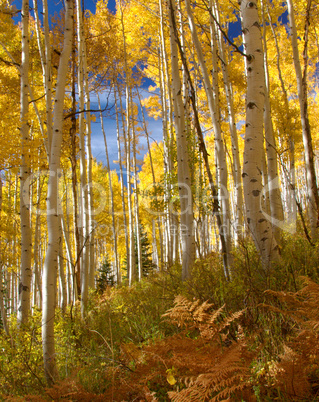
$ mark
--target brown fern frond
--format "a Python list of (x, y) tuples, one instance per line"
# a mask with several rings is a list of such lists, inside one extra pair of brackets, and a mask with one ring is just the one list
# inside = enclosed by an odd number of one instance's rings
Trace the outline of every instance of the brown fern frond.
[(284, 347), (284, 353), (280, 356), (279, 361), (274, 367), (272, 375), (275, 380), (277, 386), (285, 393), (287, 398), (294, 400), (301, 398), (311, 397), (312, 393), (312, 382), (316, 388), (319, 381), (318, 375), (319, 363), (319, 313), (318, 309), (319, 301), (319, 285), (308, 278), (303, 277), (302, 280), (304, 285), (300, 291), (294, 293), (267, 291), (267, 294), (274, 296), (279, 299), (282, 304), (281, 308), (273, 306), (266, 306), (271, 310), (291, 319), (295, 322), (293, 337), (288, 338), (287, 344)]
[(193, 302), (190, 301), (186, 298), (182, 296), (177, 296), (174, 301), (174, 306), (161, 316), (163, 317), (167, 317), (170, 322), (180, 327), (189, 327), (191, 324), (194, 325), (193, 312), (197, 308), (200, 302), (197, 300)]
[(219, 328), (219, 332), (223, 331), (226, 328), (230, 326), (233, 322), (237, 320), (242, 316), (245, 311), (245, 309), (242, 310), (234, 313), (233, 313), (221, 323), (220, 324), (218, 330)]
[[(252, 354), (248, 352), (245, 342), (245, 337), (241, 328), (239, 342), (229, 341), (224, 344), (229, 334), (228, 330), (231, 324), (235, 322), (241, 317), (245, 310), (237, 312), (223, 318), (225, 306), (212, 311), (212, 304), (205, 302), (201, 304), (190, 302), (180, 297), (175, 299), (175, 305), (165, 316), (181, 323), (190, 322), (200, 331), (200, 340), (189, 339), (188, 354), (183, 356), (178, 353), (178, 348), (174, 348), (173, 358), (170, 364), (177, 368), (181, 364), (189, 370), (191, 375), (179, 376), (187, 388), (180, 391), (169, 391), (169, 397), (175, 402), (190, 402), (219, 401), (224, 400), (251, 388), (249, 364), (252, 358)], [(178, 318), (176, 314), (182, 314), (182, 318)]]

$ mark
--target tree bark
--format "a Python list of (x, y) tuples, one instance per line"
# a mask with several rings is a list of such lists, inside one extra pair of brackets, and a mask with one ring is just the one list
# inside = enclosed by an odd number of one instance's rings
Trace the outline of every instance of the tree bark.
[(298, 47), (298, 38), (295, 20), (293, 0), (287, 0), (288, 12), (293, 53), (293, 57), (296, 76), (300, 109), (303, 142), (308, 193), (308, 208), (310, 221), (311, 233), (314, 240), (318, 241), (318, 224), (319, 198), (316, 174), (315, 169), (311, 130), (310, 126), (308, 113), (307, 76), (308, 56), (307, 52), (308, 42), (308, 33), (310, 22), (310, 9), (312, 0), (307, 0), (305, 27), (303, 56), (304, 60), (304, 72), (302, 73)]
[(245, 197), (247, 222), (256, 246), (260, 253), (264, 270), (270, 269), (272, 262), (280, 258), (278, 246), (273, 234), (271, 223), (265, 217), (263, 213), (262, 190), (262, 173), (263, 169), (262, 162), (264, 154), (263, 139), (263, 113), (265, 98), (265, 80), (263, 58), (263, 51), (260, 28), (258, 17), (257, 3), (253, 1), (243, 0), (241, 4), (242, 25), (244, 38), (244, 45), (248, 56), (246, 65), (247, 87), (246, 122), (243, 173), (244, 197)]
[(19, 287), (19, 302), (17, 319), (20, 327), (27, 323), (30, 309), (31, 279), (32, 277), (31, 258), (32, 242), (31, 237), (30, 214), (30, 192), (28, 179), (30, 175), (30, 142), (28, 117), (29, 111), (28, 88), (29, 84), (28, 80), (29, 64), (29, 0), (23, 0), (21, 13), (22, 17), (22, 56), (20, 72), (20, 102), (21, 106), (20, 115), (20, 119), (21, 149), (20, 188), (20, 211), (21, 233), (21, 271)]
[(73, 26), (73, 0), (66, 0), (65, 3), (66, 8), (65, 19), (64, 46), (60, 58), (57, 77), (56, 94), (54, 103), (53, 122), (53, 132), (50, 150), (49, 167), (49, 173), (47, 201), (48, 248), (47, 248), (43, 271), (43, 283), (42, 292), (43, 296), (42, 317), (42, 336), (44, 367), (47, 381), (49, 385), (52, 385), (57, 377), (57, 373), (55, 352), (54, 329), (56, 298), (57, 272), (57, 262), (59, 249), (59, 245), (61, 240), (60, 223), (60, 212), (58, 209), (58, 177), (59, 173), (62, 139), (63, 119), (64, 99), (68, 67), (68, 63), (72, 48)]
[(174, 0), (170, 0), (169, 5), (169, 18), (170, 36), (171, 56), (172, 78), (172, 87), (174, 111), (174, 120), (176, 136), (177, 154), (178, 180), (178, 185), (180, 200), (180, 206), (181, 210), (180, 217), (182, 256), (182, 279), (185, 280), (190, 276), (195, 257), (194, 222), (193, 211), (193, 198), (191, 188), (191, 175), (189, 165), (189, 158), (187, 144), (187, 135), (185, 127), (185, 114), (182, 97), (182, 88), (179, 73), (178, 52), (176, 43), (177, 39), (177, 33), (175, 27), (175, 10), (176, 8)]

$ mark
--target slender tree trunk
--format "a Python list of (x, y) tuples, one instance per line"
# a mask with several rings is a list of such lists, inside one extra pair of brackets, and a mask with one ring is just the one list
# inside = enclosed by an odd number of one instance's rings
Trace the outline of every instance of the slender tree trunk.
[(82, 43), (83, 72), (84, 86), (84, 97), (86, 112), (86, 144), (87, 166), (87, 178), (88, 214), (88, 244), (89, 256), (88, 279), (88, 287), (93, 289), (95, 286), (95, 266), (94, 243), (94, 231), (95, 229), (93, 215), (93, 193), (92, 170), (92, 163), (93, 159), (91, 145), (91, 123), (89, 81), (88, 77), (87, 58), (87, 49), (84, 31), (83, 10), (81, 10), (80, 20), (81, 32), (80, 39)]
[[(125, 131), (124, 120), (124, 114), (121, 97), (121, 93), (119, 88), (119, 84), (117, 81), (117, 90), (116, 92), (116, 88), (114, 92), (115, 98), (116, 119), (117, 131), (117, 137), (118, 155), (120, 172), (121, 192), (122, 205), (123, 215), (123, 219), (125, 239), (126, 251), (126, 258), (128, 273), (130, 270), (129, 266), (130, 262), (130, 251), (128, 229), (127, 223), (127, 219), (125, 199), (124, 177), (123, 172), (122, 157), (120, 139), (119, 114), (120, 113), (122, 117), (122, 122), (123, 132)], [(117, 91), (119, 94), (120, 110), (118, 110), (117, 99), (116, 95)]]
[[(152, 173), (153, 185), (155, 186), (157, 185), (156, 180), (153, 162), (153, 159), (150, 145), (148, 129), (147, 128), (145, 117), (140, 95), (138, 89), (137, 90), (142, 115), (144, 132), (146, 136), (148, 153), (149, 153), (151, 172)], [(160, 254), (161, 262), (160, 267), (163, 268), (163, 248), (162, 244), (163, 240), (163, 236), (162, 232), (160, 216), (157, 216), (156, 221), (158, 229), (158, 232), (161, 252)], [(153, 233), (155, 233), (155, 239), (153, 243), (153, 247), (156, 247), (157, 263), (157, 267), (159, 264), (159, 260), (158, 258), (159, 254), (157, 249), (156, 234), (155, 222), (153, 219), (152, 223), (153, 229)]]
[(191, 188), (191, 175), (189, 165), (189, 158), (187, 144), (185, 124), (185, 114), (182, 97), (182, 88), (179, 73), (178, 52), (176, 43), (177, 39), (177, 33), (175, 28), (175, 10), (176, 8), (174, 0), (170, 0), (169, 5), (170, 47), (171, 45), (172, 79), (173, 100), (174, 108), (174, 119), (176, 135), (177, 152), (178, 182), (181, 210), (180, 218), (181, 230), (182, 258), (182, 280), (189, 278), (195, 257), (194, 225), (193, 218), (193, 198)]
[(104, 127), (102, 111), (101, 110), (100, 99), (98, 96), (98, 103), (100, 111), (101, 128), (103, 135), (104, 139), (106, 159), (107, 165), (109, 184), (110, 198), (111, 206), (112, 226), (113, 242), (114, 256), (114, 260), (116, 276), (116, 281), (119, 285), (121, 282), (120, 270), (118, 257), (117, 236), (116, 231), (115, 216), (114, 199), (112, 183), (112, 178), (111, 174), (109, 158), (107, 142), (106, 135)]
[(81, 293), (81, 257), (80, 259), (81, 251), (81, 243), (79, 223), (79, 213), (78, 196), (77, 185), (78, 187), (77, 178), (77, 138), (76, 133), (77, 129), (76, 116), (76, 92), (75, 85), (76, 77), (75, 44), (74, 30), (73, 29), (72, 50), (72, 90), (71, 94), (72, 98), (72, 111), (70, 132), (71, 150), (70, 158), (71, 164), (72, 185), (73, 205), (73, 218), (74, 238), (75, 260), (74, 273), (75, 277), (74, 290), (76, 294), (73, 295), (75, 300)]
[[(34, 305), (42, 305), (42, 294), (41, 279), (39, 269), (39, 242), (40, 226), (41, 222), (39, 213), (37, 213), (35, 218), (34, 241), (34, 255), (33, 260), (34, 258), (33, 269), (33, 274), (35, 286), (34, 287)], [(40, 206), (41, 196), (41, 191), (40, 178), (38, 175), (37, 180), (37, 207), (39, 210)], [(36, 297), (36, 293), (38, 293), (38, 298)], [(40, 303), (36, 303), (38, 299)]]
[(58, 209), (58, 177), (60, 165), (60, 160), (62, 140), (63, 117), (64, 99), (68, 67), (68, 63), (72, 48), (73, 24), (73, 0), (66, 0), (65, 3), (66, 8), (65, 19), (64, 46), (60, 58), (57, 77), (56, 93), (54, 105), (53, 120), (53, 130), (52, 141), (50, 149), (48, 190), (47, 201), (48, 248), (47, 248), (43, 272), (43, 284), (42, 291), (43, 295), (42, 318), (42, 335), (44, 368), (48, 384), (52, 385), (57, 377), (57, 373), (55, 352), (54, 329), (56, 298), (57, 270), (57, 261), (61, 236), (59, 218), (60, 211)]
[(177, 242), (178, 232), (175, 227), (176, 220), (176, 216), (172, 214), (171, 207), (172, 182), (169, 174), (173, 171), (172, 152), (174, 146), (173, 121), (173, 105), (170, 81), (170, 70), (168, 61), (169, 59), (166, 47), (165, 36), (165, 29), (166, 23), (164, 20), (162, 0), (159, 0), (160, 20), (160, 51), (159, 55), (160, 77), (161, 101), (162, 107), (162, 123), (164, 150), (164, 177), (168, 178), (164, 182), (164, 205), (165, 217), (163, 226), (165, 231), (165, 252), (162, 258), (163, 262), (169, 266), (177, 259), (176, 249), (174, 246)]
[(20, 113), (21, 153), (20, 184), (20, 211), (21, 233), (21, 271), (19, 287), (19, 302), (17, 319), (20, 326), (27, 324), (30, 308), (30, 291), (32, 274), (31, 261), (31, 252), (32, 248), (30, 218), (30, 192), (28, 180), (30, 173), (30, 153), (29, 144), (30, 142), (28, 116), (29, 111), (28, 90), (29, 54), (29, 1), (23, 0), (21, 13), (22, 17), (22, 56), (20, 74), (20, 97), (21, 109)]
[(279, 259), (279, 250), (273, 234), (271, 223), (265, 217), (263, 213), (262, 200), (262, 174), (263, 168), (261, 164), (263, 157), (264, 150), (263, 145), (263, 111), (265, 99), (265, 82), (263, 58), (263, 51), (260, 28), (258, 17), (257, 4), (252, 1), (242, 0), (241, 5), (242, 25), (243, 29), (244, 41), (247, 57), (246, 73), (247, 81), (246, 125), (244, 155), (243, 176), (244, 194), (246, 206), (246, 213), (248, 225), (257, 248), (261, 255), (263, 267), (268, 270), (274, 260)]
[[(229, 124), (231, 137), (233, 165), (233, 173), (235, 197), (236, 208), (235, 209), (235, 232), (241, 237), (243, 230), (244, 218), (243, 213), (244, 209), (243, 204), (243, 197), (240, 159), (238, 139), (236, 124), (233, 96), (233, 89), (229, 77), (228, 64), (226, 58), (224, 39), (222, 33), (218, 29), (218, 48), (221, 58), (221, 63), (227, 103)], [(218, 20), (220, 22), (218, 5), (216, 5)], [(214, 23), (211, 20), (211, 25)]]
[(84, 65), (83, 48), (84, 46), (82, 34), (82, 13), (80, 0), (76, 0), (77, 30), (78, 68), (78, 81), (79, 103), (79, 108), (81, 112), (79, 118), (80, 155), (80, 171), (81, 193), (81, 208), (82, 242), (81, 265), (81, 314), (83, 318), (85, 316), (88, 302), (89, 274), (90, 249), (89, 246), (89, 213), (87, 171), (87, 167), (85, 139), (85, 134), (86, 126), (83, 112), (85, 107), (84, 96)]
[(303, 141), (308, 194), (308, 208), (310, 221), (311, 233), (314, 240), (318, 240), (318, 226), (319, 196), (315, 169), (311, 130), (309, 120), (308, 111), (307, 78), (308, 56), (308, 33), (310, 22), (310, 11), (312, 0), (308, 0), (307, 3), (305, 24), (304, 45), (303, 57), (304, 61), (304, 71), (302, 73), (298, 47), (298, 36), (295, 21), (293, 0), (287, 0), (288, 12), (293, 53), (293, 57), (297, 82), (298, 93), (300, 108)]
[(264, 115), (266, 150), (267, 157), (268, 185), (268, 189), (270, 205), (271, 219), (273, 226), (273, 231), (277, 241), (280, 242), (281, 232), (281, 228), (283, 227), (284, 219), (280, 188), (278, 171), (277, 152), (272, 121), (271, 112), (269, 88), (269, 79), (268, 62), (267, 51), (266, 28), (266, 23), (264, 13), (263, 1), (261, 2), (263, 9), (262, 13), (263, 25), (263, 35), (264, 57), (265, 81), (265, 108)]
[[(139, 192), (137, 181), (137, 171), (136, 150), (137, 140), (134, 122), (132, 125), (132, 132), (133, 136), (132, 140), (133, 144), (133, 172), (135, 201), (134, 204), (135, 224), (136, 228), (135, 232), (136, 240), (136, 244), (138, 273), (138, 280), (140, 281), (142, 278), (143, 269), (142, 254), (141, 238), (140, 229), (139, 202), (139, 197), (138, 190)], [(132, 105), (133, 103), (133, 99), (131, 99)]]
[[(59, 274), (60, 304), (60, 308), (62, 312), (62, 315), (65, 315), (67, 303), (67, 292), (66, 288), (65, 271), (64, 266), (63, 245), (63, 238), (62, 235), (60, 239), (59, 249), (58, 260)], [(60, 232), (62, 233), (62, 228), (61, 226), (60, 228)], [(61, 223), (60, 221), (60, 227)]]
[[(3, 278), (4, 280), (3, 269), (3, 262), (0, 253), (0, 310), (1, 318), (3, 325), (3, 327), (7, 336), (10, 336), (9, 325), (8, 327), (7, 316), (7, 311), (5, 307), (4, 299)], [(2, 190), (3, 186), (2, 181), (2, 173), (0, 170), (0, 219), (2, 223), (2, 195), (3, 191)], [(2, 244), (1, 229), (0, 234), (0, 250), (2, 250)]]
[(211, 84), (202, 49), (199, 41), (189, 0), (185, 0), (186, 8), (193, 40), (197, 55), (203, 78), (204, 85), (210, 112), (214, 130), (214, 137), (216, 153), (217, 171), (220, 189), (219, 193), (221, 209), (218, 213), (221, 213), (222, 225), (222, 229), (225, 235), (228, 270), (231, 263), (231, 233), (229, 233), (230, 223), (230, 215), (229, 198), (227, 178), (228, 177), (226, 155), (221, 130), (220, 122), (219, 99), (218, 77), (217, 75), (218, 69), (216, 53), (217, 49), (215, 29), (213, 20), (210, 22), (213, 57), (213, 84)]

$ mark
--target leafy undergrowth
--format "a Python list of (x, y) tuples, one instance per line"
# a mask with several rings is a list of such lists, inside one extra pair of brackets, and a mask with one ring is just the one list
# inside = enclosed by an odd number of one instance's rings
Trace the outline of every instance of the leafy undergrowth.
[(3, 352), (0, 356), (0, 394), (3, 400), (14, 401), (60, 401), (163, 401), (184, 402), (227, 401), (315, 401), (319, 399), (319, 312), (318, 257), (315, 249), (309, 248), (297, 237), (294, 248), (287, 242), (287, 252), (283, 251), (284, 262), (271, 272), (262, 271), (253, 245), (247, 244), (236, 250), (232, 281), (228, 283), (223, 278), (219, 256), (214, 254), (196, 262), (192, 277), (187, 283), (180, 282), (180, 268), (176, 266), (163, 273), (154, 275), (130, 288), (110, 288), (101, 296), (92, 294), (88, 316), (85, 321), (80, 319), (79, 306), (75, 306), (64, 316), (58, 316), (56, 327), (57, 358), (61, 380), (53, 388), (45, 389), (41, 359), (41, 324), (39, 312), (35, 312), (27, 330), (18, 332), (12, 319), (11, 330), (14, 335), (11, 339), (0, 336), (0, 346)]

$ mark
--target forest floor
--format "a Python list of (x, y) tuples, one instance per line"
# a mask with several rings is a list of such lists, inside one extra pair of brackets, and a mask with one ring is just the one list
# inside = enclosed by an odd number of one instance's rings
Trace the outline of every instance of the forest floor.
[(219, 401), (319, 401), (319, 250), (309, 245), (300, 235), (292, 239), (287, 239), (282, 250), (282, 261), (266, 272), (261, 267), (258, 254), (251, 243), (243, 244), (235, 250), (231, 281), (225, 281), (220, 255), (213, 254), (196, 261), (191, 278), (185, 282), (180, 281), (180, 266), (173, 266), (163, 272), (152, 274), (132, 286), (107, 287), (103, 294), (91, 293), (87, 317), (82, 320), (78, 304), (69, 309), (63, 316), (59, 311), (56, 320), (56, 357), (60, 378), (51, 388), (46, 387), (43, 373), (41, 350), (41, 314), (36, 309), (26, 331), (18, 331), (13, 316), (11, 320), (11, 338), (0, 332), (0, 400), (7, 401), (153, 401), (196, 402)]

